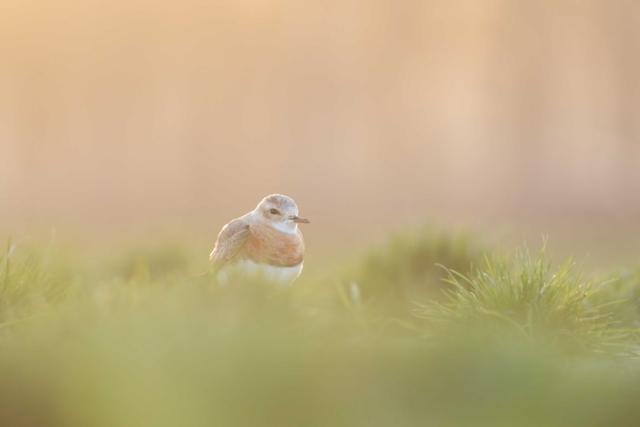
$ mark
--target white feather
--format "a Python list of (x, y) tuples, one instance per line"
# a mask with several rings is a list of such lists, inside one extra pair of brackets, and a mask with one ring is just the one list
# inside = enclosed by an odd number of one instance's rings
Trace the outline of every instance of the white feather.
[(224, 267), (217, 273), (217, 278), (220, 284), (227, 286), (233, 278), (261, 279), (271, 283), (283, 285), (289, 285), (299, 277), (303, 269), (303, 263), (289, 267), (284, 267), (260, 264), (250, 260), (239, 260), (238, 262)]

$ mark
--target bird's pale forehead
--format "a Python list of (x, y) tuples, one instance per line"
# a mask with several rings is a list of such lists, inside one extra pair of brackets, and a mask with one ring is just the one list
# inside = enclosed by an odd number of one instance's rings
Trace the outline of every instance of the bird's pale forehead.
[(264, 202), (269, 204), (283, 208), (296, 208), (296, 203), (290, 198), (286, 196), (278, 195), (272, 195), (264, 199)]

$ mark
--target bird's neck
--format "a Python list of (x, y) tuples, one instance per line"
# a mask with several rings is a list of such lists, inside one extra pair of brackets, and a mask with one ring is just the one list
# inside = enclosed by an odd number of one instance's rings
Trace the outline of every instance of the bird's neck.
[(285, 233), (292, 234), (296, 234), (298, 230), (298, 225), (292, 222), (273, 222), (275, 223), (271, 223), (271, 226), (277, 230)]
[(265, 219), (259, 213), (255, 212), (253, 214), (255, 221), (272, 228), (278, 231), (288, 234), (297, 234), (298, 230), (298, 225), (292, 221), (282, 222), (277, 222), (269, 221)]

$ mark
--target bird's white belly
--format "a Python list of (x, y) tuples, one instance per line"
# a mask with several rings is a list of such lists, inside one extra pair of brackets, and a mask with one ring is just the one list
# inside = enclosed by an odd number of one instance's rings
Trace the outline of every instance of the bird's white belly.
[(290, 267), (275, 266), (266, 264), (262, 264), (249, 260), (241, 260), (233, 264), (224, 267), (218, 272), (217, 277), (220, 284), (227, 285), (235, 279), (261, 279), (271, 283), (289, 285), (299, 277), (303, 269), (303, 263)]

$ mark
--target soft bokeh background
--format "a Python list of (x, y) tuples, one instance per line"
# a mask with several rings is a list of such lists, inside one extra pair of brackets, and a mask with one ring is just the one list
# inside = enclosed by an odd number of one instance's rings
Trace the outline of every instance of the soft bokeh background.
[(315, 224), (307, 229), (311, 239), (341, 238), (345, 243), (415, 222), (460, 223), (472, 226), (512, 223), (532, 232), (578, 235), (591, 244), (637, 251), (633, 238), (640, 212), (640, 3), (623, 0), (578, 1), (570, 0), (516, 1), (501, 0), (430, 1), (335, 1), (313, 2), (252, 0), (215, 1), (4, 1), (0, 21), (0, 228), (93, 232), (106, 231), (112, 235), (175, 229), (213, 237), (222, 222), (249, 209), (266, 193), (281, 192), (292, 194)]
[[(640, 426), (640, 268), (640, 145), (640, 2), (619, 0), (305, 1), (232, 0), (219, 2), (188, 0), (3, 0), (0, 13), (0, 425), (13, 427), (282, 426), (597, 427)], [(251, 209), (263, 195), (274, 192), (292, 194), (313, 222), (306, 228), (305, 272), (293, 287), (282, 289), (245, 278), (228, 287), (219, 286), (206, 256), (222, 223)], [(563, 253), (575, 256), (577, 263), (554, 263)], [(550, 251), (538, 251), (541, 235), (548, 235)], [(525, 240), (532, 249), (511, 251)]]

